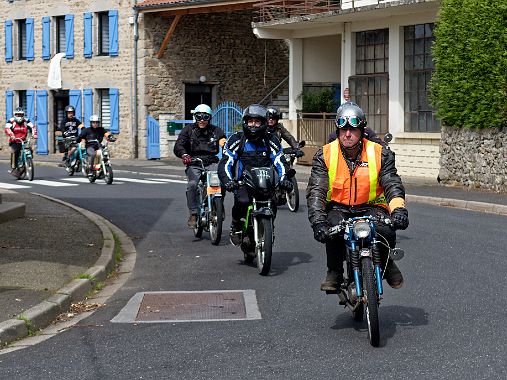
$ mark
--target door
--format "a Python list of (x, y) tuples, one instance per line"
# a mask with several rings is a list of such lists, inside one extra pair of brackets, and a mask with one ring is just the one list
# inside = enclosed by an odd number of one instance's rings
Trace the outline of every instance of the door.
[(53, 153), (56, 153), (58, 150), (58, 143), (60, 140), (60, 136), (57, 136), (55, 133), (59, 128), (63, 120), (65, 115), (64, 110), (67, 105), (69, 105), (69, 92), (60, 90), (61, 91), (53, 91), (53, 98), (54, 99), (53, 106), (53, 125), (52, 134), (51, 138), (53, 139)]
[(159, 123), (152, 117), (148, 115), (147, 120), (147, 159), (160, 159), (160, 134)]
[(206, 104), (212, 108), (212, 85), (198, 84), (185, 84), (185, 120), (192, 120), (193, 116), (191, 111), (199, 104)]

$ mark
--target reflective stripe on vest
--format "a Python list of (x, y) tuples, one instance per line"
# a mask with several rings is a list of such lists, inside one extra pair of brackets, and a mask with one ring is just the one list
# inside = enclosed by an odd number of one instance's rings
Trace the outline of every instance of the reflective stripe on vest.
[[(338, 140), (324, 146), (323, 151), (324, 158), (328, 169), (328, 184), (327, 201), (334, 201), (343, 204), (354, 205), (367, 204), (378, 205), (387, 208), (387, 203), (383, 193), (383, 190), (378, 183), (378, 176), (381, 164), (381, 153), (382, 147), (368, 140), (363, 139), (363, 149), (360, 162), (352, 175), (342, 154)], [(333, 184), (335, 185), (333, 194)]]

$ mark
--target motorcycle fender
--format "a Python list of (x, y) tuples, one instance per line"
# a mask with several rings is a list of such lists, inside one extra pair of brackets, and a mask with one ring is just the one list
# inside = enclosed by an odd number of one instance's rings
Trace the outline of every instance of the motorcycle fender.
[(270, 208), (266, 207), (263, 207), (258, 210), (253, 212), (253, 216), (267, 217), (268, 218), (273, 217), (273, 212)]

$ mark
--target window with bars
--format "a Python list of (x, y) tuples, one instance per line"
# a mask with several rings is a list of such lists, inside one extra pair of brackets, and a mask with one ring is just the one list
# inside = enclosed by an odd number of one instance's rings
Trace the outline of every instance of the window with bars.
[(55, 18), (56, 32), (56, 53), (65, 53), (66, 51), (66, 35), (65, 20), (65, 16), (59, 16)]
[(27, 45), (26, 23), (25, 19), (21, 20), (17, 20), (18, 27), (18, 60), (22, 60), (26, 59)]
[(110, 100), (109, 89), (100, 89), (96, 91), (98, 91), (99, 99), (99, 115), (101, 122), (101, 126), (108, 130), (110, 129), (111, 125), (111, 115)]
[(366, 114), (368, 126), (377, 132), (382, 133), (388, 132), (388, 114), (389, 110), (388, 75), (388, 40), (389, 38), (388, 29), (382, 29), (356, 33), (356, 52), (355, 69), (356, 75), (349, 77), (349, 88), (351, 100), (355, 102), (363, 109)]
[(434, 26), (433, 22), (428, 24), (421, 24), (404, 27), (404, 106), (405, 118), (404, 123), (405, 131), (410, 132), (439, 132), (441, 128), (440, 122), (436, 117), (435, 110), (431, 107), (429, 99), (429, 84), (434, 67), (431, 48), (435, 38), (433, 32)]
[(98, 55), (109, 55), (109, 17), (108, 12), (101, 12), (97, 14), (98, 18)]

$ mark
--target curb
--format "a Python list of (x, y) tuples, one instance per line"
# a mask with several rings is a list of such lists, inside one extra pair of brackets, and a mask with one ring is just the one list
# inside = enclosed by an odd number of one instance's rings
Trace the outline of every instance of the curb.
[(464, 209), (469, 211), (482, 212), (496, 214), (500, 215), (507, 216), (507, 205), (502, 205), (483, 202), (473, 201), (460, 200), (448, 198), (443, 198), (424, 196), (413, 195), (407, 194), (406, 197), (407, 202), (413, 201), (414, 202), (427, 204), (444, 207)]
[(0, 348), (15, 340), (26, 337), (34, 331), (47, 327), (60, 314), (70, 308), (71, 303), (83, 300), (88, 292), (92, 289), (96, 282), (103, 281), (107, 278), (107, 274), (111, 272), (115, 263), (115, 243), (112, 230), (116, 233), (120, 232), (120, 245), (124, 245), (129, 252), (135, 249), (132, 243), (125, 233), (102, 217), (94, 213), (71, 204), (42, 194), (32, 193), (33, 194), (66, 206), (82, 214), (98, 226), (103, 236), (103, 245), (101, 254), (94, 266), (88, 269), (85, 273), (91, 277), (88, 279), (77, 279), (73, 280), (63, 287), (58, 290), (54, 295), (20, 314), (15, 318), (0, 323)]

